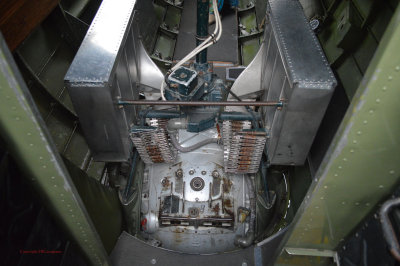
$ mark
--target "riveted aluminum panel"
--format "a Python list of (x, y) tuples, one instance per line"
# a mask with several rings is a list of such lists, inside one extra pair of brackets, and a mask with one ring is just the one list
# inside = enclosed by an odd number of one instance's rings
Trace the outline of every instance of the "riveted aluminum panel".
[(264, 53), (262, 67), (261, 86), (265, 92), (263, 98), (269, 101), (277, 101), (282, 99), (286, 102), (281, 110), (264, 109), (265, 119), (265, 125), (271, 134), (267, 144), (269, 157), (272, 164), (281, 165), (303, 165), (336, 85), (336, 80), (331, 70), (319, 44), (305, 17), (301, 6), (297, 0), (269, 0), (268, 5), (263, 47)]
[(366, 218), (371, 216), (382, 202), (392, 195), (393, 191), (398, 187), (400, 179), (400, 166), (399, 162), (400, 146), (400, 126), (399, 119), (400, 107), (398, 103), (400, 98), (400, 55), (398, 51), (400, 44), (400, 5), (395, 12), (363, 79), (359, 85), (357, 91), (327, 152), (315, 176), (305, 197), (294, 218), (292, 230), (288, 232), (286, 247), (295, 249), (304, 248), (318, 250), (337, 250), (357, 228), (363, 225)]
[(154, 265), (172, 266), (181, 265), (200, 266), (209, 265), (228, 266), (237, 265), (262, 265), (255, 262), (255, 251), (253, 247), (237, 250), (239, 251), (202, 255), (175, 252), (164, 248), (159, 248), (152, 246), (123, 231), (113, 251), (110, 256), (111, 264), (117, 266), (128, 266), (136, 264), (137, 265), (149, 266)]
[(144, 92), (151, 91), (155, 88), (159, 89), (163, 76), (159, 69), (151, 60), (146, 51), (145, 46), (149, 46), (154, 32), (158, 27), (152, 4), (150, 1), (131, 0), (127, 1), (119, 0), (104, 0), (64, 79), (76, 111), (78, 115), (86, 138), (95, 160), (102, 161), (124, 161), (129, 158), (131, 146), (129, 139), (129, 128), (136, 118), (136, 107), (130, 106), (119, 107), (115, 104), (119, 98), (138, 99), (140, 91)]

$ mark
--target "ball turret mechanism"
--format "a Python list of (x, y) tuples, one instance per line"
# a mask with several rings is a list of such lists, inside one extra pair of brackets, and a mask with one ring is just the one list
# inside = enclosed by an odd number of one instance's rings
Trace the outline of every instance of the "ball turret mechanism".
[[(161, 88), (162, 100), (178, 103), (168, 107), (151, 106), (140, 111), (140, 124), (132, 127), (130, 135), (138, 153), (145, 164), (141, 203), (141, 236), (150, 242), (171, 249), (191, 253), (209, 253), (222, 252), (251, 245), (255, 236), (255, 223), (256, 217), (254, 177), (258, 170), (267, 138), (266, 131), (258, 126), (259, 115), (249, 107), (241, 108), (241, 112), (225, 111), (223, 106), (189, 104), (192, 102), (215, 103), (226, 101), (229, 90), (227, 85), (213, 73), (212, 63), (207, 62), (207, 47), (216, 42), (220, 35), (218, 31), (221, 26), (218, 12), (216, 12), (216, 32), (208, 36), (208, 1), (198, 1), (197, 48), (180, 62), (168, 71)], [(197, 55), (194, 63), (184, 65), (185, 61)], [(187, 104), (179, 106), (179, 102)]]

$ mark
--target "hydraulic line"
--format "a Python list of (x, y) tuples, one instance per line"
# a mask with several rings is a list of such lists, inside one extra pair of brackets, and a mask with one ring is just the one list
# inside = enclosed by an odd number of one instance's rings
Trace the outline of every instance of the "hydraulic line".
[(241, 247), (244, 248), (249, 246), (253, 244), (255, 238), (255, 234), (256, 204), (255, 191), (253, 181), (254, 176), (247, 176), (246, 179), (246, 184), (248, 188), (248, 192), (250, 203), (250, 215), (249, 228), (245, 235), (246, 236), (237, 236), (234, 241), (236, 245)]
[(172, 145), (179, 151), (185, 153), (193, 151), (199, 148), (208, 144), (215, 143), (219, 142), (218, 141), (218, 138), (212, 138), (201, 141), (191, 146), (187, 147), (182, 147), (179, 143), (173, 133), (170, 138), (171, 140)]

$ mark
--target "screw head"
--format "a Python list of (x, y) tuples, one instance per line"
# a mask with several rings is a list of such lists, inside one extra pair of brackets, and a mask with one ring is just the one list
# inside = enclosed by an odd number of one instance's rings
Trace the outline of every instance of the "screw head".
[(181, 178), (183, 177), (183, 170), (182, 169), (178, 169), (175, 173), (176, 177)]
[(189, 216), (192, 217), (196, 217), (198, 216), (200, 212), (199, 209), (194, 207), (195, 208), (189, 208)]
[(195, 174), (194, 173), (194, 170), (190, 170), (189, 173), (191, 175)]
[(166, 177), (162, 179), (161, 183), (163, 187), (165, 187), (169, 185), (168, 177), (167, 179)]
[(220, 176), (217, 170), (214, 170), (212, 173), (212, 177), (217, 178)]

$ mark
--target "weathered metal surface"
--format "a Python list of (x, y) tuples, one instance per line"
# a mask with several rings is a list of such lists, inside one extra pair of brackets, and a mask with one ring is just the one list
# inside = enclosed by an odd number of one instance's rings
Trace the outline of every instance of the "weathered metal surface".
[(398, 7), (388, 28), (360, 86), (324, 159), (307, 194), (294, 219), (294, 225), (286, 246), (292, 248), (302, 247), (303, 248), (331, 250), (335, 250), (366, 216), (372, 212), (381, 201), (390, 195), (394, 188), (398, 185), (400, 169), (399, 161), (400, 145), (400, 125), (398, 121), (400, 92), (398, 88), (400, 84), (400, 55), (397, 50), (400, 45), (400, 7)]
[(123, 161), (129, 159), (129, 150), (128, 127), (134, 120), (134, 109), (119, 109), (113, 104), (115, 97), (128, 96), (138, 98), (138, 90), (135, 84), (138, 80), (135, 66), (136, 58), (135, 49), (124, 49), (126, 43), (133, 43), (133, 33), (131, 28), (133, 9), (135, 1), (122, 1), (117, 3), (113, 1), (103, 1), (92, 24), (65, 77), (65, 81), (75, 109), (79, 117), (86, 138), (96, 160), (117, 161)]
[(281, 257), (272, 265), (279, 266), (288, 266), (286, 265), (295, 266), (311, 265), (328, 266), (335, 266), (342, 265), (337, 263), (336, 264), (335, 258), (337, 257), (318, 256), (306, 255), (293, 255), (289, 254), (284, 250)]
[[(62, 10), (61, 6), (57, 6), (52, 12), (24, 41), (15, 51), (13, 55), (36, 104), (44, 119), (48, 129), (52, 136), (56, 146), (62, 155), (66, 157), (94, 178), (99, 179), (104, 170), (104, 163), (100, 162), (94, 162), (91, 157), (88, 145), (82, 135), (83, 134), (72, 106), (72, 103), (63, 82), (65, 74), (78, 48), (86, 33), (88, 26), (80, 20), (75, 18)], [(90, 8), (95, 7), (92, 4)]]
[[(238, 214), (238, 207), (249, 208), (249, 201), (245, 195), (247, 189), (244, 175), (236, 174), (225, 174), (223, 166), (223, 150), (221, 145), (213, 143), (202, 147), (192, 152), (178, 154), (174, 164), (156, 164), (146, 165), (142, 196), (142, 210), (147, 220), (146, 227), (150, 227), (149, 237), (161, 241), (162, 247), (183, 252), (202, 254), (221, 252), (235, 249), (234, 240), (235, 236), (243, 234), (248, 223), (239, 223), (237, 218)], [(197, 133), (191, 133), (184, 130), (179, 130), (179, 141), (184, 148), (204, 140), (218, 136), (216, 128)]]
[(111, 255), (111, 260), (114, 266), (119, 266), (138, 265), (145, 266), (158, 265), (169, 266), (182, 265), (201, 266), (208, 265), (231, 266), (251, 266), (256, 265), (254, 259), (255, 252), (253, 247), (242, 249), (237, 251), (218, 254), (204, 255), (186, 254), (172, 251), (162, 248), (158, 248), (151, 246), (144, 242), (124, 232), (122, 233), (116, 246)]
[[(197, 5), (196, 12), (197, 10), (196, 32), (196, 46), (198, 46), (207, 38), (209, 34), (208, 32), (209, 22), (210, 2), (208, 1), (197, 0)], [(196, 63), (203, 64), (207, 63), (207, 49), (203, 50), (203, 51), (196, 55)]]
[(64, 163), (79, 194), (93, 223), (108, 254), (111, 252), (120, 234), (125, 223), (124, 217), (121, 208), (120, 200), (117, 192), (118, 191), (110, 187), (106, 187), (98, 181), (86, 175), (86, 173), (77, 167), (73, 165), (73, 163), (64, 159)]
[(224, 150), (224, 161), (225, 171), (229, 173), (256, 173), (259, 167), (261, 158), (264, 151), (267, 134), (265, 131), (252, 131), (249, 129), (251, 125), (249, 121), (223, 121), (223, 128)]
[[(148, 99), (159, 99), (159, 92), (164, 76), (156, 64), (149, 56), (154, 48), (154, 43), (156, 40), (158, 33), (158, 28), (159, 24), (156, 17), (152, 1), (140, 0), (136, 0), (134, 17), (135, 21), (133, 24), (133, 45), (128, 43), (127, 44), (128, 48), (136, 51), (137, 58), (136, 65), (140, 85), (140, 89)], [(130, 62), (131, 67), (134, 67), (132, 62)]]
[(270, 135), (267, 145), (269, 158), (272, 164), (281, 165), (302, 165), (305, 161), (307, 155), (336, 85), (336, 80), (327, 62), (318, 42), (305, 17), (302, 9), (298, 1), (286, 0), (269, 0), (264, 36), (264, 53), (262, 65), (261, 87), (265, 92), (262, 100), (271, 101), (285, 100), (285, 104), (283, 110), (272, 110), (264, 108), (265, 120), (265, 125)]
[(275, 263), (274, 265), (274, 260), (272, 259), (277, 252), (281, 251), (277, 249), (280, 247), (280, 244), (284, 237), (290, 227), (290, 225), (289, 225), (273, 235), (265, 239), (258, 243), (254, 246), (255, 264), (257, 266), (265, 266), (276, 265)]
[(64, 79), (90, 148), (95, 159), (101, 161), (126, 161), (129, 157), (129, 139), (128, 134), (130, 125), (135, 122), (137, 109), (133, 106), (120, 107), (115, 104), (118, 98), (138, 99), (140, 92), (148, 93), (159, 89), (163, 77), (159, 69), (150, 59), (146, 52), (145, 46), (149, 46), (154, 36), (152, 31), (156, 22), (153, 7), (149, 1), (114, 1), (103, 1), (103, 2)]
[(0, 128), (2, 136), (7, 142), (9, 149), (20, 165), (31, 178), (32, 183), (36, 186), (50, 208), (54, 213), (59, 223), (66, 227), (72, 237), (80, 247), (90, 263), (108, 265), (108, 257), (97, 232), (59, 155), (39, 113), (23, 80), (20, 75), (1, 35), (0, 42), (1, 47), (0, 54)]
[[(329, 62), (340, 80), (341, 86), (344, 90), (350, 100), (354, 95), (358, 87), (360, 82), (365, 74), (369, 64), (395, 11), (398, 1), (387, 2), (385, 1), (363, 0), (357, 0), (352, 2), (344, 1), (336, 2), (330, 1), (326, 6), (328, 11), (324, 16), (324, 26), (319, 28), (318, 37), (320, 41)], [(300, 1), (307, 2), (313, 6), (315, 1)], [(307, 8), (305, 4), (303, 8)], [(369, 19), (372, 17), (376, 19)]]
[[(236, 80), (232, 86), (231, 91), (243, 99), (255, 99), (260, 96), (263, 92), (263, 88), (261, 86), (262, 64), (264, 53), (264, 44), (261, 44), (260, 48), (254, 58), (251, 62), (239, 76)], [(230, 95), (229, 98), (233, 98)]]
[(151, 123), (153, 127), (134, 127), (130, 135), (132, 141), (140, 155), (141, 159), (146, 163), (169, 163), (174, 162), (176, 155), (176, 151), (169, 142), (169, 138), (166, 126), (167, 120), (163, 119), (152, 119)]

